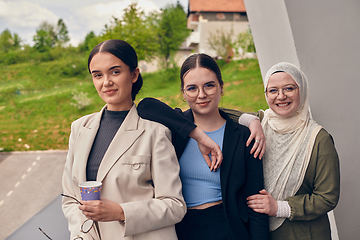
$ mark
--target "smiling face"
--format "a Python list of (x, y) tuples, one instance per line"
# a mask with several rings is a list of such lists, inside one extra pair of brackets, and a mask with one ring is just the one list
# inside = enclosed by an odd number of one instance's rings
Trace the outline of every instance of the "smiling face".
[[(299, 89), (297, 88), (293, 96), (289, 97), (283, 94), (283, 93), (280, 89), (278, 96), (274, 99), (270, 99), (266, 97), (269, 107), (277, 114), (282, 117), (286, 118), (292, 116), (298, 110), (300, 103), (300, 98)], [(267, 88), (268, 89), (272, 88), (281, 89), (286, 86), (292, 85), (298, 87), (296, 83), (290, 75), (284, 72), (277, 72), (270, 76), (268, 83)]]
[[(200, 90), (196, 97), (189, 97), (184, 91), (183, 95), (192, 111), (193, 111), (194, 115), (200, 115), (204, 116), (211, 117), (218, 114), (218, 106), (221, 98), (222, 88), (220, 85), (215, 73), (206, 68), (201, 67), (197, 67), (192, 69), (183, 77), (184, 85), (184, 89), (191, 87), (196, 87)], [(212, 95), (207, 95), (204, 91), (204, 86), (211, 86), (211, 84), (216, 85), (216, 92)]]
[(118, 58), (111, 54), (106, 52), (100, 52), (95, 55), (90, 62), (89, 67), (93, 80), (94, 85), (99, 95), (107, 104), (107, 109), (113, 111), (122, 111), (129, 110), (132, 106), (132, 102), (131, 93), (133, 84), (137, 81), (139, 73), (139, 69), (137, 67), (132, 73), (130, 70), (128, 65), (127, 65)]

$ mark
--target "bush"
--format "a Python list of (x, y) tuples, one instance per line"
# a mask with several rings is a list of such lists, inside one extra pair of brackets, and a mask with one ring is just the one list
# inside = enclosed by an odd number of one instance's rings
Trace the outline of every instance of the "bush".
[(219, 56), (224, 60), (229, 63), (233, 56), (233, 53), (232, 48), (234, 44), (233, 34), (234, 35), (232, 28), (229, 32), (227, 32), (222, 29), (218, 29), (214, 32), (216, 33), (211, 32), (208, 39), (208, 43), (211, 49), (215, 50), (218, 56)]
[(81, 110), (88, 106), (92, 103), (92, 99), (90, 98), (88, 98), (88, 93), (84, 92), (81, 92), (77, 93), (73, 93), (73, 97), (71, 98), (76, 102), (74, 103), (69, 103), (73, 106)]

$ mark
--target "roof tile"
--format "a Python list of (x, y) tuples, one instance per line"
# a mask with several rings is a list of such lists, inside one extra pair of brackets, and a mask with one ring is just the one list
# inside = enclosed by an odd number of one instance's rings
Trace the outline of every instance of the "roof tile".
[(244, 0), (189, 0), (189, 12), (241, 12), (246, 12), (245, 3), (244, 5)]

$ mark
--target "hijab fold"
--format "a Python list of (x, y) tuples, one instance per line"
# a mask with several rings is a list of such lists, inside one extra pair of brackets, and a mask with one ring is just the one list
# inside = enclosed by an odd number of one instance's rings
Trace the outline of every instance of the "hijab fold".
[[(277, 72), (284, 72), (289, 74), (294, 80), (298, 86), (300, 97), (300, 103), (298, 109), (292, 116), (285, 118), (281, 117), (272, 110), (268, 108), (264, 113), (264, 117), (262, 121), (262, 125), (266, 139), (266, 151), (263, 159), (265, 188), (276, 200), (283, 200), (296, 194), (303, 182), (304, 178), (310, 159), (315, 140), (318, 133), (322, 127), (312, 119), (310, 109), (308, 95), (308, 83), (305, 74), (293, 64), (283, 62), (277, 64), (270, 68), (265, 77), (264, 83), (265, 91), (271, 75)], [(270, 217), (270, 230), (274, 231), (283, 224), (285, 218)]]

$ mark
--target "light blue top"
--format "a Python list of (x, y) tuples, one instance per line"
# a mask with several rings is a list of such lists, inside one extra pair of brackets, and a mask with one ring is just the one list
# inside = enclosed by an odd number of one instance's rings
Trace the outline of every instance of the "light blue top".
[[(192, 207), (207, 203), (214, 202), (222, 200), (220, 177), (220, 169), (215, 172), (210, 170), (201, 153), (195, 140), (190, 138), (184, 151), (179, 161), (180, 167), (180, 177), (182, 182), (183, 194), (187, 207)], [(222, 127), (215, 131), (211, 132), (205, 132), (208, 136), (218, 144), (222, 151), (222, 148), (225, 128), (226, 122)]]

